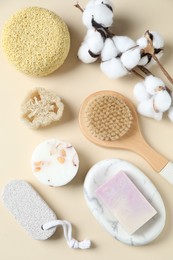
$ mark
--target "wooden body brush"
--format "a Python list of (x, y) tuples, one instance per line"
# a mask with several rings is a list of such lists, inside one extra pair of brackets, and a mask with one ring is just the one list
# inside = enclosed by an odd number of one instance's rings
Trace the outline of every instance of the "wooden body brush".
[(173, 184), (173, 163), (157, 152), (147, 144), (141, 133), (138, 120), (138, 116), (134, 105), (129, 99), (118, 93), (113, 91), (100, 91), (95, 93), (94, 93), (85, 99), (80, 109), (79, 116), (79, 121), (80, 127), (84, 135), (92, 142), (98, 145), (106, 147), (115, 148), (125, 149), (130, 150), (137, 153), (143, 157), (152, 167), (155, 171), (162, 175), (167, 181)]

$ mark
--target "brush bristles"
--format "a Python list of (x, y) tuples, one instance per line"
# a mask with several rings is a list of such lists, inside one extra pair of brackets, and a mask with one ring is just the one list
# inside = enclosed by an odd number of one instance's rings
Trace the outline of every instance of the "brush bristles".
[(100, 140), (107, 141), (113, 141), (118, 139), (125, 135), (129, 130), (131, 126), (133, 118), (132, 114), (129, 108), (124, 101), (116, 97), (112, 96), (106, 96), (97, 97), (89, 103), (86, 109), (86, 113), (85, 122), (87, 127), (92, 135)]

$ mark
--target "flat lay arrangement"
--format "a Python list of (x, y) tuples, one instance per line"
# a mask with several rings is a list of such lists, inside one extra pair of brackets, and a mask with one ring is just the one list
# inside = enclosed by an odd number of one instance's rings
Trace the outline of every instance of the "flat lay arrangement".
[[(0, 109), (4, 123), (2, 130), (2, 150), (4, 154), (2, 162), (2, 177), (1, 190), (2, 220), (3, 256), (5, 260), (11, 259), (11, 252), (5, 252), (7, 241), (15, 238), (15, 232), (10, 232), (10, 228), (16, 230), (16, 239), (21, 241), (14, 250), (17, 259), (24, 259), (24, 247), (28, 242), (28, 259), (41, 259), (40, 253), (42, 248), (42, 260), (46, 259), (50, 256), (54, 259), (56, 249), (62, 259), (70, 256), (87, 258), (104, 259), (110, 252), (111, 258), (116, 257), (126, 258), (129, 253), (129, 259), (138, 259), (143, 251), (142, 260), (148, 258), (162, 260), (164, 255), (166, 260), (172, 259), (171, 236), (172, 209), (169, 200), (173, 187), (173, 160), (171, 150), (171, 130), (173, 118), (173, 80), (169, 63), (167, 37), (162, 29), (153, 30), (152, 20), (133, 28), (128, 27), (117, 15), (120, 7), (120, 15), (123, 2), (119, 5), (118, 1), (100, 0), (92, 0), (70, 3), (57, 4), (54, 0), (43, 4), (38, 0), (30, 3), (13, 3), (14, 10), (8, 8), (4, 2), (3, 7), (5, 11), (1, 29), (1, 48), (3, 64), (2, 73), (4, 84)], [(7, 95), (9, 99), (6, 116), (3, 109)], [(165, 246), (171, 253), (167, 255), (162, 254)], [(115, 26), (119, 18), (119, 29)], [(131, 14), (132, 7), (128, 2)], [(20, 251), (20, 243), (24, 244)], [(137, 14), (136, 19), (140, 19)]]

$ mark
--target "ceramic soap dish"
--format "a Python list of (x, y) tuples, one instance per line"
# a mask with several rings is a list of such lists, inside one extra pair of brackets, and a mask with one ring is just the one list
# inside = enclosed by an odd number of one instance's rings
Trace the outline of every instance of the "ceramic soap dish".
[[(136, 246), (141, 246), (149, 243), (158, 237), (164, 227), (166, 218), (165, 207), (162, 199), (159, 193), (154, 185), (140, 170), (133, 165), (125, 161), (118, 159), (108, 159), (99, 162), (92, 167), (89, 171), (86, 177), (84, 184), (84, 195), (88, 206), (94, 216), (97, 220), (115, 239), (120, 241), (126, 244)], [(121, 222), (112, 212), (108, 206), (103, 202), (97, 194), (101, 191), (108, 197), (104, 192), (108, 192), (104, 188), (106, 187), (105, 183), (111, 183), (111, 180), (115, 179), (114, 176), (122, 172), (124, 172), (126, 176), (139, 191), (144, 198), (145, 198), (147, 202), (147, 206), (146, 208), (150, 207), (151, 215), (149, 220), (145, 222), (142, 226), (135, 231), (130, 234), (122, 226)], [(137, 218), (139, 214), (139, 209), (138, 212), (134, 212), (134, 218)], [(112, 196), (109, 189), (109, 199), (111, 195)], [(141, 206), (142, 212), (144, 207)], [(130, 220), (126, 217), (127, 222)], [(144, 214), (146, 210), (144, 208)], [(142, 214), (142, 218), (144, 217)]]

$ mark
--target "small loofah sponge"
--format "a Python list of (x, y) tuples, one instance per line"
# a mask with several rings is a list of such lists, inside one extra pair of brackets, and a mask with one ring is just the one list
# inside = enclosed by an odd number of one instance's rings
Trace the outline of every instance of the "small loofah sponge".
[(58, 16), (54, 13), (46, 9), (37, 7), (30, 7), (22, 10), (13, 15), (6, 24), (3, 30), (2, 39), (2, 43), (3, 49), (6, 54), (9, 61), (19, 70), (27, 74), (35, 76), (45, 76), (51, 73), (60, 67), (64, 62), (68, 54), (70, 46), (70, 37), (69, 32), (67, 26), (63, 20)]
[(116, 97), (107, 95), (105, 96), (97, 97), (91, 101), (86, 109), (86, 124), (92, 134), (93, 135), (99, 139), (105, 141), (112, 141), (116, 140), (120, 138), (126, 134), (130, 128), (132, 123), (133, 117), (129, 108), (124, 101)]
[(43, 88), (37, 88), (32, 91), (27, 97), (21, 106), (21, 118), (24, 123), (31, 128), (36, 128), (43, 127), (48, 125), (52, 122), (55, 121), (59, 121), (62, 116), (64, 108), (64, 106), (61, 100), (57, 94), (53, 92), (47, 91)]

